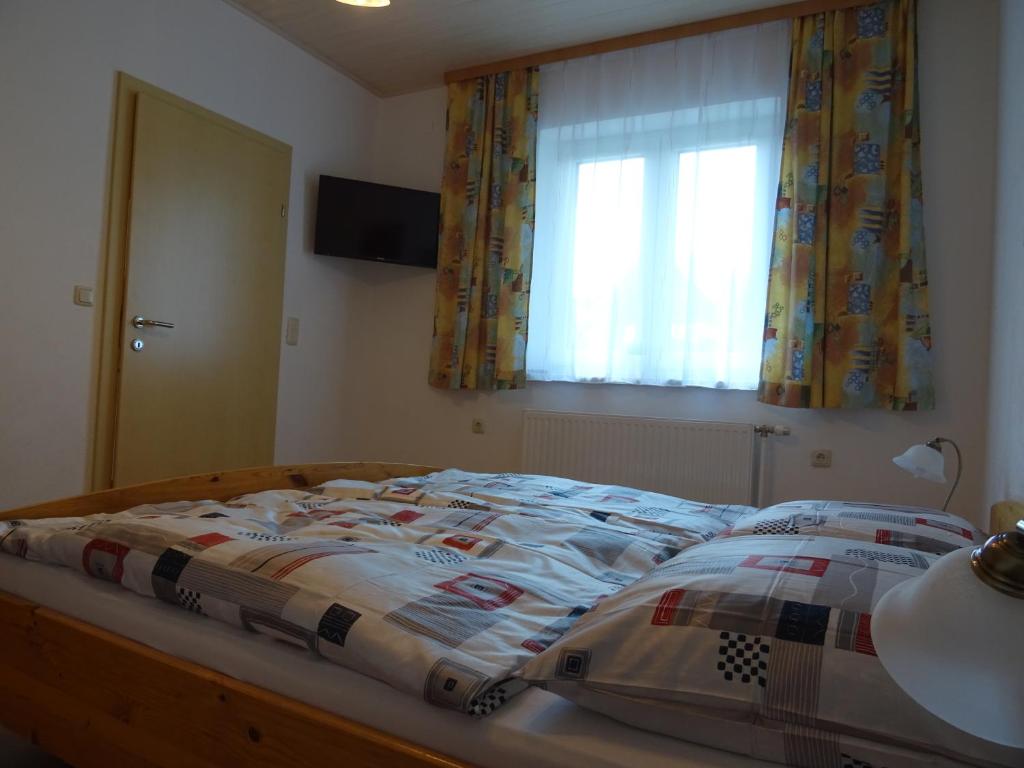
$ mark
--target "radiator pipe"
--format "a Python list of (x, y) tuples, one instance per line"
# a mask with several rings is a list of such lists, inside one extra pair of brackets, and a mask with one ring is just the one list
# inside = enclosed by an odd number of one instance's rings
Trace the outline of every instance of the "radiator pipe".
[(758, 508), (763, 508), (763, 493), (765, 468), (765, 439), (772, 435), (785, 436), (792, 434), (790, 428), (784, 425), (771, 425), (763, 424), (754, 426), (754, 432), (763, 439), (759, 442), (757, 454), (757, 467), (756, 486), (753, 501)]

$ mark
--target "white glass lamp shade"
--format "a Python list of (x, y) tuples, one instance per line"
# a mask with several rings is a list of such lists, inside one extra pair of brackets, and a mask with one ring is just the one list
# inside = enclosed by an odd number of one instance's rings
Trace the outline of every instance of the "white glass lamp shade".
[(350, 5), (362, 7), (385, 7), (390, 5), (390, 0), (336, 0), (346, 5)]
[(901, 468), (911, 473), (914, 477), (929, 480), (935, 482), (945, 482), (943, 454), (939, 450), (923, 444), (910, 446), (903, 454), (893, 458), (893, 462)]
[(941, 557), (924, 575), (904, 581), (885, 594), (875, 608), (871, 621), (871, 636), (880, 661), (899, 686), (923, 707), (952, 726), (986, 740), (1015, 748), (1024, 748), (1024, 664), (1020, 663), (1024, 633), (1024, 600), (1005, 594), (983, 582), (971, 569), (971, 548), (964, 548)]

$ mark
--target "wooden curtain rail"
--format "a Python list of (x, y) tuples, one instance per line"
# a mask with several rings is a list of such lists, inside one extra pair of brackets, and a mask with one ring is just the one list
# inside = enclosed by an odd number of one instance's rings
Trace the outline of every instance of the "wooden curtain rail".
[(446, 72), (444, 76), (445, 84), (517, 69), (522, 69), (577, 58), (663, 42), (709, 33), (842, 9), (867, 3), (869, 0), (801, 0), (801, 1), (693, 22), (525, 55)]

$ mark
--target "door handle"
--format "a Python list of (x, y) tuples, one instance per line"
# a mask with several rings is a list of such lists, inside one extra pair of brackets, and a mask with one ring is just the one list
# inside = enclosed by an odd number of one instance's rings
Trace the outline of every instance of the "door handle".
[(170, 329), (175, 327), (173, 323), (162, 321), (147, 319), (140, 315), (136, 315), (132, 319), (131, 323), (133, 327), (140, 329), (150, 327), (168, 328)]

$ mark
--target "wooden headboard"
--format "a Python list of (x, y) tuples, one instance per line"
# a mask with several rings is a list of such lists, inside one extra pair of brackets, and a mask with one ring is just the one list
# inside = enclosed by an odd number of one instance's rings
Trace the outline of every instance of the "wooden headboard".
[(1024, 502), (1007, 500), (995, 503), (991, 508), (990, 529), (992, 534), (1013, 530), (1016, 525), (1017, 521), (1024, 519)]
[(241, 495), (265, 490), (289, 488), (297, 489), (308, 488), (333, 479), (350, 479), (374, 482), (382, 482), (395, 477), (425, 475), (440, 468), (418, 465), (372, 462), (336, 462), (318, 464), (284, 465), (236, 470), (166, 479), (139, 485), (117, 488), (0, 512), (0, 520), (81, 516), (106, 512), (116, 512), (141, 504), (183, 500), (225, 500)]

